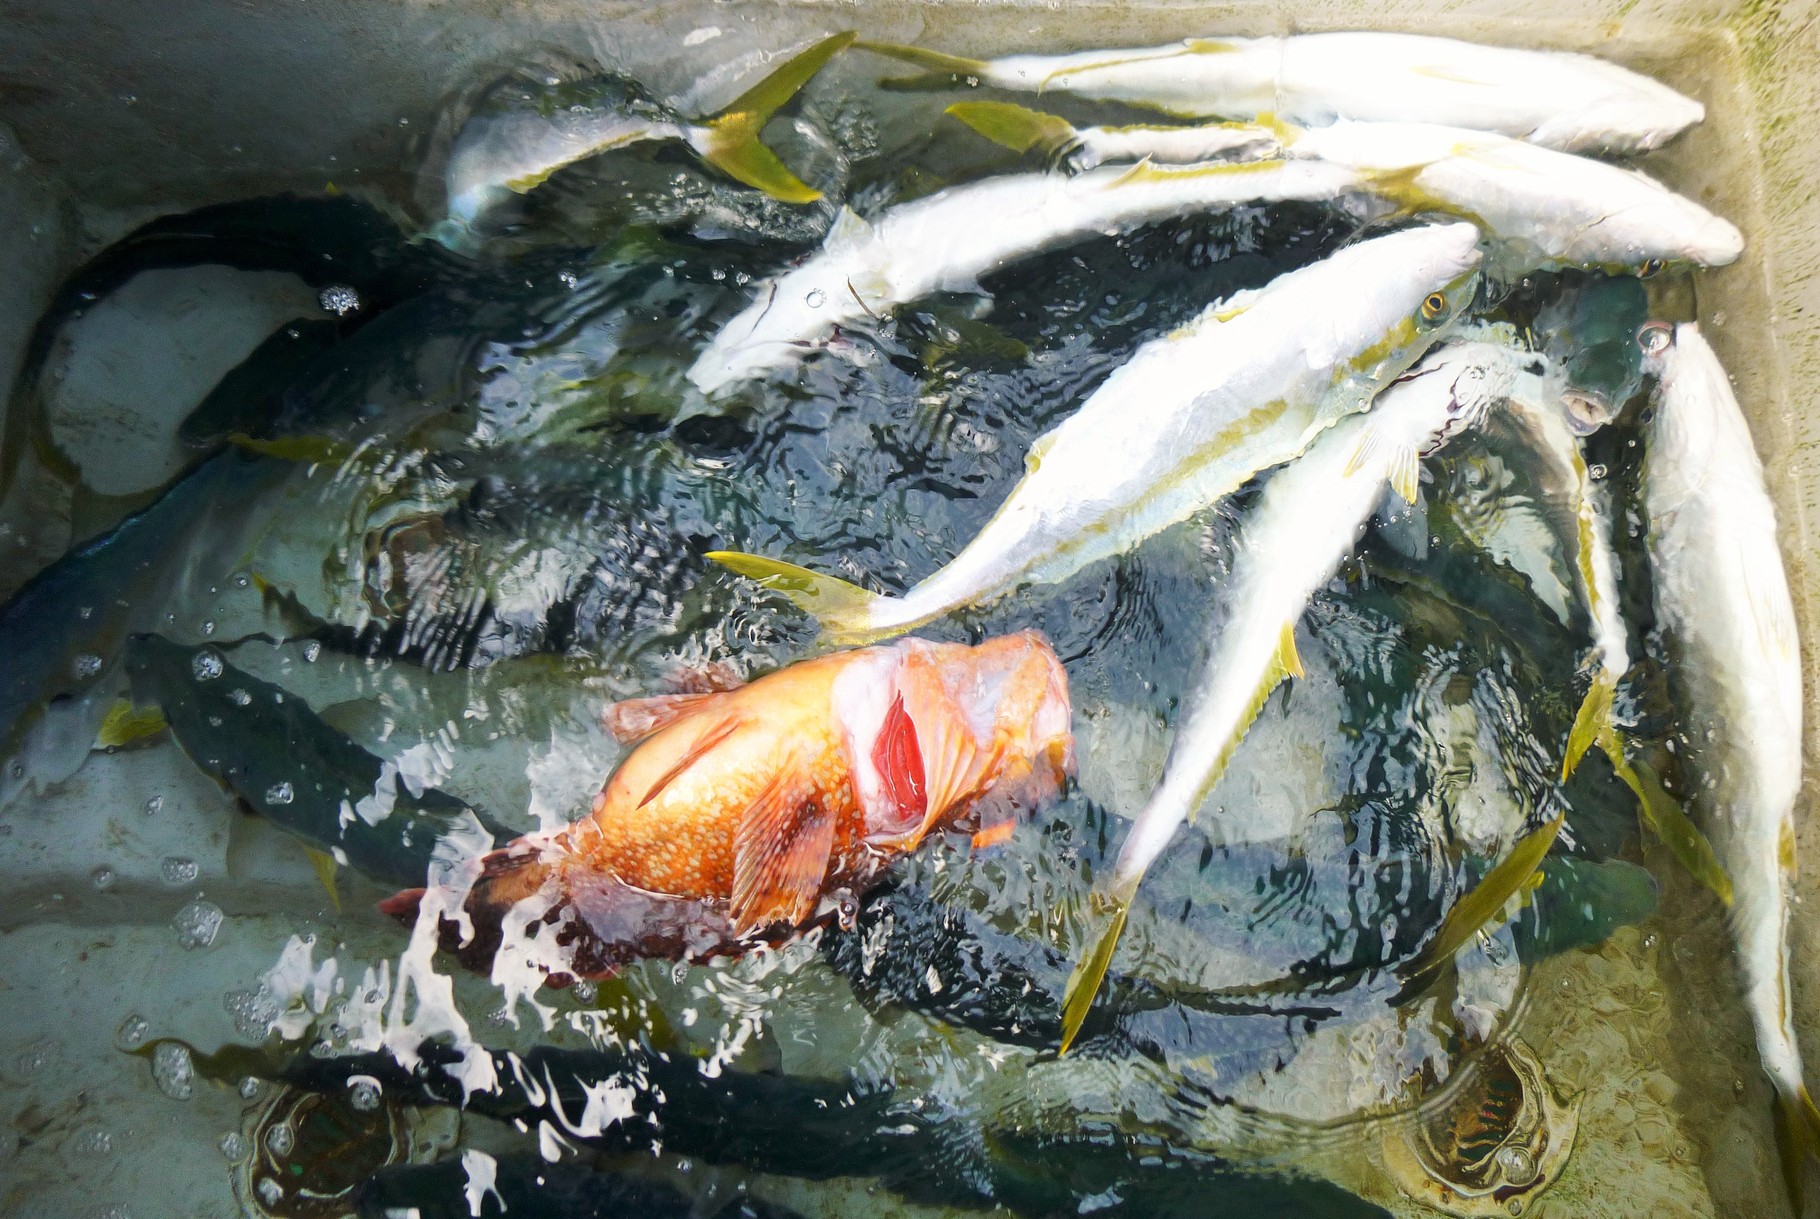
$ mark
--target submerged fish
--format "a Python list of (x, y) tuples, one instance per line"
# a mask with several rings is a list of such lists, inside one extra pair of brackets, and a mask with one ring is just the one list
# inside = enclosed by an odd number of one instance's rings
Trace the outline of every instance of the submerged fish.
[(1266, 201), (1329, 201), (1347, 189), (1352, 175), (1340, 168), (1309, 163), (1264, 162), (1168, 167), (1111, 167), (1070, 177), (1044, 173), (1007, 175), (954, 187), (888, 210), (872, 223), (844, 210), (818, 253), (802, 265), (760, 285), (752, 303), (720, 328), (688, 371), (688, 379), (705, 394), (790, 365), (821, 346), (841, 326), (884, 316), (896, 307), (938, 291), (978, 291), (980, 278), (1040, 250), (1134, 228), (1169, 217)]
[(1296, 456), (1313, 437), (1343, 416), (1363, 408), (1379, 389), (1412, 365), (1474, 297), (1478, 281), (1477, 230), (1468, 224), (1424, 226), (1368, 240), (1211, 307), (1193, 322), (1144, 346), (1106, 380), (1072, 417), (1036, 441), (1026, 458), (1027, 472), (992, 519), (955, 559), (900, 597), (879, 595), (793, 565), (728, 551), (709, 554), (734, 570), (774, 588), (817, 616), (830, 636), (855, 641), (899, 633), (957, 608), (989, 601), (1024, 582), (1058, 582), (1096, 560), (1110, 557), (1225, 497), (1255, 474)]
[[(912, 850), (933, 830), (965, 823), (1004, 833), (1018, 809), (1054, 793), (1073, 764), (1070, 708), (1064, 671), (1047, 643), (1030, 631), (971, 646), (915, 640), (801, 662), (734, 691), (650, 698), (612, 708), (608, 722), (624, 735), (651, 733), (596, 797), (591, 816), (558, 832), (529, 835), (489, 856), (465, 907), (479, 931), (461, 955), (472, 964), (491, 957), (522, 902), (534, 927), (562, 920), (557, 942), (567, 948), (560, 971), (594, 977), (650, 955), (696, 956), (733, 951), (781, 928), (786, 933), (847, 908), (896, 855)], [(409, 890), (386, 904), (393, 914), (414, 912), (422, 890)]]
[(1432, 121), (1501, 133), (1562, 150), (1631, 153), (1656, 148), (1705, 116), (1702, 105), (1647, 77), (1600, 59), (1578, 54), (1498, 47), (1423, 35), (1355, 31), (1261, 38), (1191, 39), (1158, 47), (1102, 50), (1060, 55), (1022, 55), (980, 60), (892, 44), (861, 41), (855, 45), (925, 67), (924, 76), (886, 83), (941, 86), (958, 80), (1013, 90), (1059, 93), (1148, 107), (1185, 117), (1251, 118), (1269, 112), (1294, 123), (1321, 124), (1337, 118), (1376, 121)]
[(1077, 173), (1111, 163), (1151, 160), (1172, 165), (1222, 159), (1251, 160), (1282, 156), (1282, 142), (1276, 128), (1256, 123), (1232, 122), (1189, 126), (1141, 124), (1077, 128), (1063, 118), (1010, 103), (986, 101), (954, 103), (945, 111), (987, 138), (1019, 152), (1038, 151), (1047, 159)]
[[(1510, 398), (1506, 417), (1522, 434), (1534, 457), (1537, 477), (1557, 514), (1592, 639), (1589, 686), (1568, 735), (1561, 770), (1562, 780), (1572, 776), (1588, 749), (1595, 745), (1606, 755), (1615, 774), (1633, 791), (1642, 823), (1664, 842), (1693, 875), (1729, 904), (1732, 898), (1731, 884), (1705, 836), (1693, 825), (1643, 761), (1631, 761), (1616, 713), (1617, 688), (1633, 664), (1619, 583), (1619, 559), (1612, 540), (1616, 523), (1608, 484), (1592, 476), (1580, 438), (1613, 415), (1612, 397), (1641, 382), (1641, 363), (1626, 364), (1615, 357), (1591, 358), (1596, 352), (1575, 346), (1557, 375)], [(1538, 318), (1542, 325), (1561, 325), (1559, 313)], [(1607, 298), (1613, 294), (1596, 288), (1590, 296)], [(1590, 336), (1594, 326), (1579, 327)]]
[(691, 122), (654, 100), (635, 82), (615, 76), (551, 85), (513, 78), (490, 89), (456, 136), (444, 173), (449, 218), (434, 231), (446, 245), (462, 244), (486, 213), (513, 194), (527, 193), (565, 166), (600, 153), (648, 140), (678, 140), (692, 148), (702, 159), (730, 177), (789, 203), (808, 203), (821, 195), (798, 178), (757, 138), (773, 114), (855, 37), (848, 31), (821, 40), (790, 58), (712, 118)]
[(1805, 1084), (1792, 1018), (1788, 949), (1789, 887), (1795, 864), (1794, 807), (1802, 785), (1802, 678), (1795, 616), (1761, 464), (1727, 375), (1696, 324), (1650, 323), (1639, 332), (1646, 370), (1658, 378), (1644, 456), (1643, 475), (1657, 614), (1679, 658), (1675, 677), (1709, 833), (1735, 889), (1729, 916), (1761, 1059), (1778, 1095), (1791, 1179), (1799, 1180), (1802, 1155), (1820, 1155), (1820, 1116)]
[(1369, 411), (1337, 423), (1296, 461), (1272, 477), (1243, 533), (1228, 592), (1231, 614), (1209, 657), (1198, 701), (1180, 723), (1161, 781), (1134, 823), (1100, 894), (1112, 917), (1070, 976), (1064, 1007), (1062, 1047), (1065, 1051), (1081, 1026), (1110, 962), (1131, 902), (1146, 871), (1213, 789), (1268, 694), (1287, 677), (1304, 672), (1294, 642), (1295, 627), (1312, 596), (1351, 551), (1388, 485), (1410, 502), (1416, 498), (1419, 458), (1482, 417), (1493, 403), (1507, 395), (1518, 374), (1517, 352), (1492, 344), (1454, 344), (1431, 353), (1416, 369), (1383, 392)]
[(1225, 124), (1195, 128), (1142, 127), (1075, 131), (1064, 120), (1000, 103), (961, 103), (948, 111), (987, 137), (1014, 147), (1044, 146), (1065, 149), (1074, 141), (1098, 160), (1149, 158), (1164, 162), (1215, 155), (1202, 147), (1318, 161), (1350, 168), (1359, 176), (1351, 189), (1374, 194), (1410, 211), (1438, 210), (1473, 221), (1499, 246), (1512, 271), (1569, 265), (1652, 272), (1669, 262), (1713, 266), (1730, 264), (1742, 253), (1742, 237), (1734, 226), (1640, 172), (1487, 132), (1419, 122), (1338, 122), (1310, 129)]

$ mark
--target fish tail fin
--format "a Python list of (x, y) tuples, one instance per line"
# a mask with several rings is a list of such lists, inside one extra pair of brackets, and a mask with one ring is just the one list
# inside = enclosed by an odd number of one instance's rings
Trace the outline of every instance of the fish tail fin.
[(1054, 155), (1077, 138), (1076, 128), (1060, 117), (1011, 103), (991, 101), (970, 101), (951, 104), (945, 112), (987, 139), (1019, 153), (1037, 149), (1046, 156)]
[(1514, 845), (1507, 855), (1450, 909), (1436, 934), (1399, 972), (1408, 982), (1404, 995), (1421, 990), (1421, 982), (1437, 975), (1477, 933), (1503, 910), (1511, 897), (1522, 891), (1536, 875), (1566, 817), (1564, 811)]
[(1660, 779), (1649, 765), (1641, 760), (1629, 761), (1622, 756), (1622, 749), (1615, 744), (1609, 751), (1614, 769), (1637, 798), (1640, 818), (1694, 877), (1714, 892), (1728, 908), (1733, 903), (1733, 887), (1709, 840), (1688, 817), (1678, 801), (1666, 791)]
[(1806, 1214), (1804, 1179), (1807, 1159), (1820, 1160), (1820, 1112), (1805, 1085), (1800, 1083), (1792, 1093), (1777, 1089), (1776, 1133), (1785, 1179), (1796, 1214)]
[(893, 600), (838, 578), (775, 559), (734, 551), (709, 552), (705, 557), (784, 596), (817, 619), (828, 636), (837, 642), (855, 644), (889, 637), (915, 624), (881, 626), (876, 624), (876, 609)]
[(1108, 970), (1126, 922), (1134, 892), (1129, 889), (1103, 899), (1102, 912), (1110, 916), (1101, 925), (1092, 942), (1073, 968), (1065, 986), (1062, 1007), (1062, 1029), (1058, 1054), (1066, 1054), (1080, 1032)]
[(822, 198), (819, 191), (800, 180), (758, 137), (777, 109), (791, 99), (833, 57), (855, 41), (856, 33), (849, 30), (824, 39), (796, 54), (695, 131), (690, 142), (707, 163), (732, 178), (787, 203), (806, 204)]
[(1593, 744), (1599, 744), (1608, 757), (1618, 751), (1614, 704), (1617, 677), (1602, 669), (1595, 677), (1577, 713), (1569, 735), (1562, 763), (1561, 777), (1564, 782), (1572, 775), (1587, 751)]
[(953, 55), (908, 45), (859, 39), (854, 44), (857, 48), (904, 61), (922, 68), (922, 72), (909, 76), (883, 79), (879, 83), (881, 87), (904, 90), (928, 90), (949, 88), (964, 82), (975, 84), (990, 71), (986, 61)]

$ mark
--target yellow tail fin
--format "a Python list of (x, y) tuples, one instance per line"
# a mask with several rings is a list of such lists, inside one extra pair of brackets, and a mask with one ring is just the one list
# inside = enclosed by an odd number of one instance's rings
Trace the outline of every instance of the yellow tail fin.
[(1439, 931), (1402, 973), (1413, 981), (1437, 972), (1454, 958), (1455, 954), (1483, 927), (1502, 910), (1511, 897), (1522, 890), (1536, 873), (1566, 817), (1562, 813), (1517, 844), (1504, 859), (1487, 873), (1474, 888), (1450, 909)]
[(1820, 1112), (1806, 1087), (1802, 1084), (1794, 1095), (1783, 1094), (1778, 1090), (1776, 1133), (1786, 1183), (1796, 1215), (1807, 1214), (1804, 1184), (1805, 1161), (1811, 1158), (1820, 1160)]
[(880, 627), (873, 625), (874, 608), (889, 599), (838, 578), (775, 559), (734, 551), (709, 552), (705, 557), (784, 596), (817, 619), (828, 636), (841, 643), (864, 643), (899, 633), (909, 627)]
[(981, 102), (961, 102), (948, 106), (945, 112), (986, 138), (1021, 154), (1034, 148), (1050, 156), (1076, 138), (1076, 129), (1064, 119), (1011, 103), (985, 101)]
[(1570, 732), (1560, 774), (1563, 781), (1570, 778), (1587, 751), (1595, 743), (1600, 744), (1610, 757), (1614, 749), (1605, 747), (1607, 741), (1615, 741), (1614, 701), (1617, 679), (1602, 669), (1595, 677), (1578, 711)]
[(942, 89), (965, 83), (976, 83), (990, 68), (985, 61), (952, 55), (903, 44), (858, 40), (854, 44), (857, 48), (909, 62), (926, 70), (913, 76), (883, 79), (879, 83), (881, 87), (897, 89)]
[(1058, 1054), (1066, 1054), (1079, 1033), (1106, 974), (1127, 919), (1131, 900), (1129, 894), (1105, 899), (1110, 909), (1110, 919), (1100, 931), (1087, 952), (1083, 954), (1072, 971), (1065, 988), (1062, 1009), (1062, 1032)]
[(691, 142), (703, 159), (726, 175), (784, 202), (802, 204), (820, 199), (821, 193), (798, 178), (758, 137), (777, 109), (797, 93), (830, 59), (855, 41), (856, 32), (846, 31), (829, 37), (798, 53), (738, 98), (702, 128)]
[(1625, 762), (1620, 748), (1615, 741), (1607, 753), (1612, 756), (1614, 770), (1638, 798), (1640, 817), (1692, 875), (1716, 894), (1729, 907), (1734, 899), (1732, 885), (1709, 840), (1692, 822), (1678, 803), (1664, 788), (1659, 778), (1645, 762)]

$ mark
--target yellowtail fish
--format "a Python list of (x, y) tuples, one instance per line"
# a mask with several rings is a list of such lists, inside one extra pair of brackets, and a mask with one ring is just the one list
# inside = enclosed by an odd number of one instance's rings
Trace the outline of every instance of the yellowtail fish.
[(1116, 555), (1228, 495), (1257, 473), (1295, 457), (1318, 433), (1357, 409), (1423, 355), (1475, 296), (1478, 284), (1478, 230), (1467, 224), (1426, 225), (1367, 240), (1211, 307), (1175, 332), (1146, 344), (1101, 384), (1075, 414), (1034, 443), (1026, 458), (1027, 472), (985, 527), (954, 559), (901, 596), (884, 596), (788, 563), (732, 551), (708, 556), (788, 596), (819, 619), (826, 633), (838, 640), (862, 641), (901, 633), (959, 607), (985, 603), (1026, 582), (1056, 583), (1098, 560)]
[(706, 394), (793, 364), (823, 345), (840, 327), (887, 315), (896, 307), (937, 291), (980, 291), (979, 278), (1036, 252), (1178, 216), (1260, 202), (1295, 200), (1328, 202), (1346, 190), (1352, 176), (1344, 169), (1316, 164), (1264, 161), (1245, 164), (1109, 167), (1070, 177), (1044, 173), (1007, 175), (959, 186), (887, 210), (872, 223), (844, 210), (819, 252), (806, 263), (759, 286), (751, 305), (720, 328), (688, 371), (689, 380)]
[(1151, 108), (1181, 117), (1248, 119), (1268, 112), (1294, 123), (1317, 125), (1339, 119), (1434, 122), (1501, 133), (1565, 151), (1632, 153), (1656, 148), (1705, 116), (1703, 106), (1648, 77), (1587, 55), (1488, 46), (1451, 39), (1399, 33), (1337, 32), (1261, 38), (1197, 38), (1157, 47), (977, 59), (895, 44), (861, 41), (855, 45), (921, 66), (924, 75), (884, 83), (911, 88), (963, 84), (1033, 92), (1060, 93)]
[(1612, 413), (1597, 387), (1574, 387), (1570, 370), (1563, 366), (1558, 375), (1527, 384), (1523, 392), (1510, 394), (1506, 416), (1525, 438), (1541, 472), (1540, 480), (1563, 515), (1568, 552), (1573, 556), (1576, 582), (1592, 636), (1589, 685), (1565, 744), (1561, 776), (1564, 781), (1574, 773), (1587, 751), (1595, 745), (1606, 755), (1615, 773), (1636, 795), (1641, 820), (1701, 882), (1730, 904), (1732, 887), (1709, 842), (1664, 789), (1646, 762), (1630, 760), (1614, 704), (1619, 684), (1630, 669), (1629, 629), (1622, 612), (1618, 558), (1611, 541), (1615, 524), (1608, 485), (1591, 477), (1581, 439)]
[(1464, 428), (1475, 425), (1514, 383), (1521, 353), (1491, 343), (1443, 345), (1379, 395), (1369, 410), (1339, 421), (1292, 463), (1271, 476), (1243, 531), (1226, 595), (1231, 611), (1213, 646), (1196, 700), (1179, 725), (1161, 781), (1134, 821), (1112, 869), (1095, 895), (1105, 921), (1071, 974), (1063, 1002), (1063, 1052), (1080, 1029), (1113, 956), (1131, 903), (1147, 870), (1211, 793), (1268, 695), (1282, 680), (1303, 674), (1294, 634), (1309, 600), (1350, 552), (1389, 487), (1410, 502), (1416, 498), (1419, 460)]
[(1646, 369), (1658, 378), (1646, 432), (1643, 477), (1657, 616), (1679, 659), (1674, 671), (1696, 790), (1717, 855), (1732, 879), (1734, 900), (1728, 914), (1760, 1055), (1777, 1095), (1790, 1184), (1798, 1184), (1803, 1157), (1820, 1154), (1820, 1116), (1806, 1087), (1792, 1017), (1788, 946), (1789, 887), (1795, 866), (1794, 807), (1802, 786), (1802, 681), (1795, 615), (1777, 536), (1776, 517), (1748, 426), (1724, 370), (1696, 324), (1649, 323), (1638, 333)]
[(989, 138), (1015, 148), (1041, 148), (1066, 158), (1077, 145), (1084, 160), (1174, 160), (1182, 152), (1201, 157), (1204, 147), (1230, 150), (1232, 155), (1271, 155), (1345, 166), (1359, 175), (1351, 190), (1375, 195), (1404, 210), (1446, 212), (1481, 226), (1509, 272), (1568, 266), (1653, 273), (1669, 263), (1709, 266), (1728, 265), (1742, 253), (1743, 239), (1736, 227), (1642, 173), (1493, 133), (1426, 123), (1338, 121), (1308, 130), (1288, 125), (1221, 124), (1205, 127), (1073, 128), (1062, 119), (1002, 103), (958, 103), (948, 112)]
[(444, 173), (449, 218), (432, 231), (438, 239), (457, 247), (472, 239), (473, 225), (511, 195), (528, 193), (561, 168), (600, 153), (651, 140), (683, 141), (709, 164), (734, 179), (789, 203), (814, 202), (821, 194), (795, 176), (758, 138), (771, 116), (856, 36), (850, 31), (825, 38), (793, 56), (713, 117), (688, 120), (651, 98), (637, 83), (614, 75), (551, 85), (512, 78), (490, 89), (456, 136)]

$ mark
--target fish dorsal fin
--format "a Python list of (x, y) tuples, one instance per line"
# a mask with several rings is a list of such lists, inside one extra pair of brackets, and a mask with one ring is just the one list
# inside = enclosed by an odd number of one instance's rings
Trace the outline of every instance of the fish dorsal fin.
[(824, 241), (824, 249), (831, 254), (856, 250), (870, 243), (875, 237), (873, 226), (849, 207), (843, 206), (837, 215)]
[(706, 692), (669, 694), (620, 701), (609, 704), (602, 712), (601, 721), (611, 736), (621, 744), (633, 744), (669, 726), (688, 714), (719, 698), (723, 692)]
[(678, 760), (652, 783), (636, 806), (642, 808), (653, 800), (682, 774), (741, 727), (744, 721), (738, 715), (728, 715), (704, 728)]
[(821, 805), (808, 778), (780, 771), (744, 811), (735, 834), (734, 880), (729, 911), (737, 934), (745, 936), (779, 923), (800, 924), (815, 910), (834, 844), (835, 820)]

